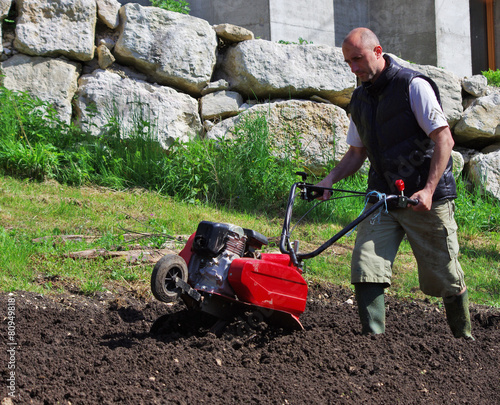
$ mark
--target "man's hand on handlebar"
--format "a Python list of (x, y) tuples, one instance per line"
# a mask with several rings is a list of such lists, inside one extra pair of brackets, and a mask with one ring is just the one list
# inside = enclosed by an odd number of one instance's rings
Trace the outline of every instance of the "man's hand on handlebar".
[[(328, 188), (332, 188), (333, 183), (332, 182), (328, 180), (328, 176), (314, 186)], [(332, 192), (328, 190), (324, 190), (323, 194), (317, 197), (318, 200), (323, 200), (323, 201), (327, 200), (332, 196)]]
[(418, 200), (418, 204), (411, 207), (415, 211), (428, 211), (431, 209), (432, 205), (432, 193), (430, 193), (425, 190), (420, 190), (412, 195), (411, 198), (412, 199)]

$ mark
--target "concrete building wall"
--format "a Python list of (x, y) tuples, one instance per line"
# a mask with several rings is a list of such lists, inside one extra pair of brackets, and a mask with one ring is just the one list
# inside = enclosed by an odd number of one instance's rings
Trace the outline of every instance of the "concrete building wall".
[(470, 76), (472, 72), (470, 41), (469, 0), (387, 0), (363, 0), (354, 2), (350, 0), (334, 0), (336, 46), (340, 46), (345, 35), (353, 28), (363, 26), (370, 28), (377, 34), (384, 50), (409, 61), (421, 64), (428, 64), (446, 68), (461, 76)]
[(467, 77), (472, 75), (472, 64), (470, 22), (469, 0), (435, 0), (437, 59), (437, 66), (453, 71), (457, 75)]
[(293, 42), (298, 42), (299, 38), (318, 44), (333, 46), (335, 45), (334, 14), (333, 0), (316, 0), (313, 2), (307, 2), (303, 0), (269, 0), (270, 6), (271, 33), (270, 40), (276, 42), (282, 40)]
[(244, 27), (250, 30), (254, 33), (255, 37), (269, 40), (271, 36), (271, 26), (269, 0), (233, 0), (229, 1), (225, 0), (189, 0), (191, 10), (190, 15), (205, 19), (212, 25), (228, 23)]
[[(471, 50), (474, 43), (471, 33), (471, 4), (482, 0), (317, 0), (309, 2), (302, 0), (188, 0), (191, 10), (191, 15), (207, 20), (210, 24), (230, 23), (250, 29), (256, 37), (276, 42), (282, 40), (292, 42), (298, 42), (300, 38), (318, 45), (340, 46), (346, 34), (353, 28), (363, 26), (370, 28), (378, 35), (384, 50), (412, 62), (437, 66), (450, 70), (461, 76), (470, 76), (473, 72), (473, 63), (477, 63), (477, 51)], [(496, 63), (500, 68), (500, 0), (494, 0), (495, 37)], [(150, 5), (149, 0), (118, 0), (123, 4), (133, 1), (143, 5)], [(483, 45), (484, 41), (480, 41), (479, 45)], [(472, 25), (477, 26), (477, 20)]]
[(276, 42), (282, 40), (292, 42), (298, 42), (299, 38), (315, 44), (323, 44), (333, 46), (335, 39), (333, 11), (333, 0), (315, 0), (313, 8), (310, 3), (300, 0), (233, 0), (229, 1), (223, 0), (190, 0), (190, 6), (191, 10), (190, 15), (205, 19), (212, 24), (228, 23), (244, 27), (252, 31), (256, 37)]
[(435, 5), (435, 0), (370, 0), (369, 7), (369, 26), (378, 36), (384, 51), (392, 53), (404, 59), (414, 63), (437, 65), (437, 59)]
[(356, 1), (348, 0), (334, 0), (334, 14), (335, 44), (338, 48), (341, 46), (344, 38), (351, 30), (357, 27), (368, 27), (369, 19), (369, 0), (360, 0)]

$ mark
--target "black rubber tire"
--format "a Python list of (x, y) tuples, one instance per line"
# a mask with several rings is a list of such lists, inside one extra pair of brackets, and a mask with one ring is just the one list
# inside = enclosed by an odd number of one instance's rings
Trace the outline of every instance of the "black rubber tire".
[(175, 275), (185, 282), (188, 280), (188, 269), (185, 260), (180, 256), (176, 254), (169, 254), (160, 259), (156, 264), (151, 275), (151, 290), (156, 299), (163, 302), (168, 303), (176, 301), (179, 297), (182, 291), (175, 284)]

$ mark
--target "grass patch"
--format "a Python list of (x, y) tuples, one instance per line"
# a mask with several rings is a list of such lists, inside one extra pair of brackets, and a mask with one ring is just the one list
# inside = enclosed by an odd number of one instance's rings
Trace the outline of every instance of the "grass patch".
[[(108, 290), (124, 289), (140, 296), (149, 295), (149, 280), (153, 266), (139, 262), (130, 263), (117, 259), (101, 259), (89, 260), (68, 258), (67, 253), (89, 249), (128, 249), (137, 244), (158, 247), (171, 235), (186, 237), (194, 231), (201, 220), (232, 223), (255, 230), (267, 236), (273, 243), (266, 250), (276, 252), (283, 220), (279, 215), (247, 213), (232, 209), (207, 205), (194, 205), (142, 190), (116, 191), (100, 188), (63, 186), (55, 182), (27, 182), (8, 177), (0, 177), (0, 247), (3, 253), (0, 257), (2, 291), (26, 290), (47, 293), (66, 291), (90, 295), (104, 293)], [(500, 307), (499, 237), (497, 232), (460, 232), (461, 258), (472, 302)], [(318, 257), (306, 261), (305, 275), (308, 280), (325, 281), (348, 287), (350, 275), (350, 262), (355, 233), (340, 240)], [(408, 244), (404, 241), (395, 261), (393, 283), (388, 292), (402, 298), (425, 298), (418, 288), (416, 264)], [(341, 229), (348, 215), (345, 207), (339, 222), (331, 211), (332, 219), (303, 221), (294, 232), (294, 238), (300, 241), (301, 249), (311, 251)], [(96, 237), (92, 239), (61, 242), (56, 238), (47, 238), (35, 243), (34, 239), (63, 234), (77, 234)], [(152, 236), (128, 243), (122, 236), (132, 231), (139, 233), (157, 233)], [(354, 219), (358, 212), (357, 207), (352, 213)]]

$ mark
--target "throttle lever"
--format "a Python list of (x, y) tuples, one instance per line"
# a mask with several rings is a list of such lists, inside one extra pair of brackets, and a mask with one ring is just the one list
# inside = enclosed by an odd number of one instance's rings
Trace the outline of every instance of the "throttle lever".
[(398, 200), (397, 206), (400, 208), (406, 208), (408, 204), (416, 206), (417, 204), (418, 206), (419, 200), (417, 199), (412, 199), (405, 196), (404, 193), (405, 185), (403, 179), (399, 179), (395, 181), (395, 185), (398, 190), (400, 193)]

